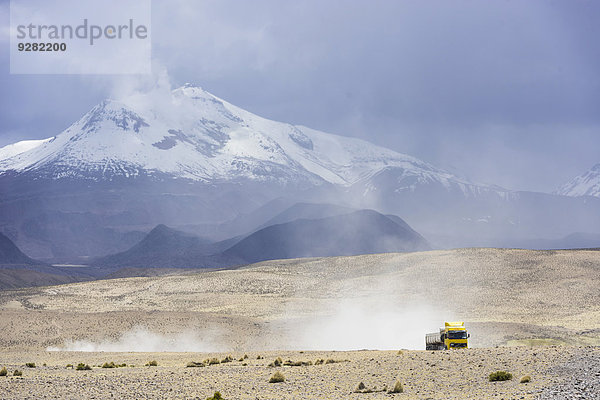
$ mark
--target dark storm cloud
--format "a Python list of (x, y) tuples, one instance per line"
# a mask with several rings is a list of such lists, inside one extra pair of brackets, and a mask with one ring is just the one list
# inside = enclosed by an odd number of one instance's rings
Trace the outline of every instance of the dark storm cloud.
[[(474, 179), (522, 189), (550, 190), (599, 161), (600, 91), (600, 47), (597, 43), (600, 31), (596, 20), (600, 7), (593, 1), (303, 1), (178, 1), (154, 1), (153, 6), (153, 57), (167, 68), (175, 85), (194, 81), (220, 97), (265, 117), (301, 124), (336, 133), (361, 137), (463, 173)], [(110, 92), (110, 78), (68, 77), (15, 77), (2, 73), (1, 118), (0, 130), (22, 132), (61, 129)]]

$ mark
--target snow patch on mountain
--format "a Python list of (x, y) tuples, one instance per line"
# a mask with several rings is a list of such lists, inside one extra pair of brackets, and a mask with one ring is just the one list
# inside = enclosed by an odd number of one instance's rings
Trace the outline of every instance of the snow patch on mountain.
[(600, 164), (596, 164), (592, 169), (581, 175), (576, 177), (572, 180), (561, 187), (556, 193), (557, 194), (569, 196), (593, 196), (600, 197)]
[(14, 143), (0, 148), (0, 160), (8, 159), (17, 155), (33, 149), (37, 147), (54, 139), (54, 137), (38, 140), (26, 140)]

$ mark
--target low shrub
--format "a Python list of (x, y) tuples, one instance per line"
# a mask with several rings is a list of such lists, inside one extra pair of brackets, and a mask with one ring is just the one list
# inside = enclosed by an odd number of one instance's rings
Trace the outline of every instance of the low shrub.
[(191, 367), (205, 367), (205, 363), (200, 362), (196, 362), (192, 361), (186, 364), (186, 367), (190, 368)]
[(7, 376), (8, 372), (6, 368), (7, 367), (2, 367), (4, 368), (0, 369), (0, 376)]
[(223, 360), (222, 358), (221, 363), (228, 363), (234, 361), (233, 357), (230, 355), (226, 356)]
[(366, 385), (362, 382), (360, 382), (355, 391), (355, 393), (371, 393), (375, 390), (366, 387)]
[(66, 368), (73, 368), (73, 364), (68, 364), (67, 363)]
[(283, 359), (282, 361), (281, 357), (276, 358), (273, 362), (268, 365), (270, 367), (279, 367), (283, 365)]
[(288, 360), (283, 363), (284, 366), (309, 366), (313, 364), (311, 361), (297, 361), (295, 362), (291, 360)]
[(224, 400), (220, 392), (216, 391), (212, 397), (209, 397), (205, 400)]
[(92, 369), (88, 364), (80, 363), (76, 366), (75, 370), (90, 370)]
[(208, 362), (204, 362), (209, 365), (214, 365), (219, 364), (222, 362), (217, 358), (212, 358), (207, 360), (209, 361)]
[(118, 367), (115, 363), (111, 361), (110, 363), (105, 362), (101, 367), (104, 368), (116, 368)]
[(158, 364), (156, 360), (152, 360), (145, 364), (145, 366), (158, 366)]
[(338, 360), (332, 359), (328, 359), (323, 363), (327, 364), (340, 363), (345, 362), (349, 362), (349, 360), (345, 359), (347, 360)]
[(281, 372), (277, 371), (271, 376), (270, 380), (269, 378), (269, 383), (280, 383), (285, 381), (285, 377), (284, 376)]
[(27, 363), (24, 365), (29, 368), (36, 368), (36, 364), (31, 362)]
[(22, 371), (18, 370), (16, 370), (13, 372), (13, 376), (21, 376), (23, 375)]
[[(385, 384), (381, 389), (377, 389), (377, 387), (370, 388), (366, 386), (363, 382), (360, 382), (354, 392), (357, 393), (370, 393), (385, 392), (387, 391), (387, 387)], [(390, 391), (387, 393), (395, 393), (397, 392)]]
[(502, 381), (511, 380), (513, 375), (505, 371), (497, 371), (495, 372), (490, 374), (489, 376), (489, 380), (490, 382), (497, 381)]

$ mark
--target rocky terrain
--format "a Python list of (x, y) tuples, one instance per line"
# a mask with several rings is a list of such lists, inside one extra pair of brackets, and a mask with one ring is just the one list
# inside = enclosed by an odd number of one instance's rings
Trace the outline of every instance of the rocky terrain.
[[(3, 355), (2, 362), (11, 373), (15, 368), (24, 372), (22, 377), (0, 377), (0, 398), (51, 398), (72, 399), (85, 398), (108, 399), (112, 398), (181, 399), (205, 399), (218, 390), (225, 399), (333, 399), (498, 399), (597, 398), (591, 387), (586, 391), (579, 391), (585, 397), (567, 397), (563, 388), (572, 385), (581, 386), (581, 377), (561, 373), (557, 368), (574, 357), (585, 357), (597, 359), (600, 355), (598, 348), (549, 347), (536, 349), (526, 348), (470, 349), (463, 351), (441, 352), (408, 351), (300, 352), (287, 351), (215, 353), (77, 353), (67, 352), (9, 353)], [(510, 381), (489, 382), (488, 375), (497, 370), (506, 370), (514, 376)], [(284, 361), (309, 362), (313, 365), (268, 367), (278, 356)], [(200, 362), (213, 358), (219, 360), (219, 364), (196, 367), (185, 367), (192, 361)], [(284, 374), (285, 382), (269, 384), (269, 379), (277, 370)], [(397, 380), (403, 384), (403, 393), (389, 394)], [(111, 362), (128, 365), (120, 368), (101, 368), (102, 364)], [(89, 364), (92, 370), (77, 370), (66, 365)], [(361, 381), (369, 393), (355, 393)], [(531, 382), (519, 383), (523, 376), (530, 376)], [(548, 397), (559, 389), (562, 397)], [(230, 355), (234, 358), (232, 362), (220, 363)], [(27, 362), (35, 362), (36, 368), (25, 367)], [(157, 361), (157, 366), (145, 366), (150, 361)], [(314, 365), (318, 360), (324, 360), (322, 364)]]

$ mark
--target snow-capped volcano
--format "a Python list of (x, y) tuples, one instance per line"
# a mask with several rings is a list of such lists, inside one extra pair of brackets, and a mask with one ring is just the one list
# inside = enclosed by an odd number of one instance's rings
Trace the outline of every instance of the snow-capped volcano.
[(434, 182), (448, 187), (455, 184), (465, 187), (473, 184), (415, 158), (380, 147), (361, 140), (333, 135), (305, 127), (268, 120), (241, 109), (195, 86), (187, 84), (173, 91), (134, 96), (120, 101), (107, 100), (98, 105), (67, 129), (55, 137), (39, 141), (20, 142), (0, 149), (0, 174), (10, 171), (34, 173), (49, 178), (81, 178), (97, 180), (111, 180), (116, 177), (129, 177), (161, 175), (206, 182), (239, 180), (270, 181), (286, 184), (301, 182), (316, 184), (327, 182), (338, 185), (349, 186), (391, 167), (401, 171), (401, 179), (413, 186), (419, 183), (428, 184)]
[[(44, 140), (20, 142), (0, 149), (0, 228), (12, 233), (12, 239), (31, 256), (54, 258), (108, 254), (132, 246), (140, 233), (160, 224), (176, 227), (192, 226), (208, 238), (215, 239), (213, 228), (264, 207), (275, 199), (291, 199), (296, 202), (325, 203), (398, 215), (426, 237), (432, 237), (448, 246), (506, 243), (513, 246), (528, 238), (564, 236), (573, 232), (597, 232), (600, 200), (511, 191), (495, 186), (474, 183), (415, 158), (357, 139), (325, 133), (305, 127), (265, 119), (233, 105), (195, 86), (186, 85), (174, 90), (160, 89), (100, 103), (62, 133)], [(275, 216), (266, 212), (266, 220)]]
[(557, 192), (557, 194), (569, 196), (593, 196), (600, 197), (600, 164), (597, 164), (585, 173), (575, 178), (561, 187)]

